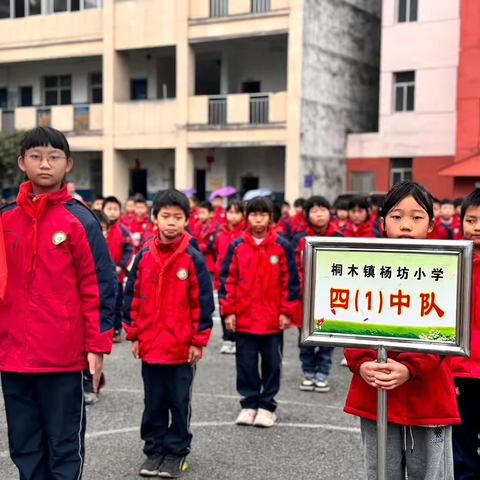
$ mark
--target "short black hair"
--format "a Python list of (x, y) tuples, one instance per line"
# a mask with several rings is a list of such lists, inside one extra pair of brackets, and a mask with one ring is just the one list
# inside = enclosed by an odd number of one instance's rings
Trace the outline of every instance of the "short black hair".
[(190, 210), (189, 202), (187, 196), (183, 193), (178, 190), (174, 189), (168, 189), (159, 192), (156, 196), (153, 201), (153, 213), (156, 218), (163, 207), (174, 206), (181, 208), (185, 214), (186, 220), (190, 219), (189, 218)]
[(452, 200), (448, 199), (443, 199), (440, 203), (441, 206), (446, 205), (450, 205), (454, 206), (454, 202)]
[(135, 201), (136, 204), (145, 204), (145, 205), (147, 204), (146, 200), (142, 197), (143, 198), (136, 198)]
[(135, 202), (135, 198), (133, 197), (129, 197), (125, 203), (125, 204), (131, 201)]
[(286, 206), (290, 207), (290, 203), (287, 201), (285, 200), (282, 202), (282, 206)]
[(459, 197), (454, 200), (454, 204), (455, 208), (456, 208), (463, 205), (463, 203), (465, 199), (463, 197)]
[(303, 198), (299, 198), (295, 200), (294, 205), (295, 208), (301, 207), (304, 208), (305, 203), (305, 199)]
[(348, 210), (348, 201), (345, 199), (340, 199), (335, 203), (334, 208), (337, 210)]
[(435, 204), (439, 204), (441, 203), (439, 199), (435, 197), (432, 196), (432, 203)]
[(308, 223), (309, 215), (309, 214), (312, 208), (317, 207), (321, 207), (325, 208), (329, 210), (331, 209), (331, 205), (329, 201), (325, 198), (322, 196), (313, 196), (308, 199), (305, 203), (304, 210), (305, 208), (305, 217)]
[(282, 216), (281, 213), (281, 209), (279, 205), (275, 203), (273, 205), (273, 221), (276, 225), (278, 223)]
[(246, 214), (247, 218), (251, 213), (261, 212), (259, 213), (268, 213), (271, 219), (273, 216), (273, 202), (269, 198), (265, 197), (256, 197), (248, 202), (246, 210)]
[(382, 209), (382, 216), (384, 219), (392, 209), (405, 198), (411, 195), (415, 200), (425, 211), (428, 215), (431, 222), (434, 216), (433, 213), (433, 203), (431, 194), (423, 187), (417, 183), (409, 180), (403, 180), (405, 181), (398, 182), (386, 195)]
[(100, 224), (103, 223), (107, 225), (107, 229), (109, 227), (110, 223), (108, 219), (104, 213), (102, 212), (104, 211), (97, 210), (93, 210), (93, 212), (98, 220)]
[(67, 139), (63, 133), (50, 127), (42, 127), (40, 126), (27, 131), (22, 140), (21, 145), (21, 157), (25, 156), (25, 152), (30, 149), (38, 147), (46, 147), (50, 145), (54, 148), (63, 151), (68, 159), (70, 156), (70, 148)]
[(102, 196), (98, 196), (94, 198), (94, 201), (100, 201), (98, 200), (104, 201), (104, 197)]
[(193, 201), (195, 205), (198, 205), (199, 199), (198, 201), (198, 197), (194, 194), (192, 194), (188, 196), (189, 199)]
[(348, 204), (348, 211), (352, 210), (356, 208), (362, 209), (368, 211), (370, 207), (371, 209), (371, 204), (368, 198), (360, 196), (356, 197), (353, 197), (349, 199)]
[(213, 207), (211, 203), (207, 201), (203, 201), (199, 203), (197, 207), (198, 209), (202, 208), (203, 209), (207, 209), (210, 213), (213, 212)]
[(233, 208), (235, 211), (240, 212), (244, 215), (245, 215), (245, 206), (243, 202), (239, 200), (233, 200), (229, 202), (227, 208), (226, 207), (226, 212), (230, 211)]
[(110, 197), (106, 197), (103, 201), (103, 207), (104, 209), (108, 202), (109, 203), (116, 203), (119, 207), (121, 211), (121, 209), (122, 207), (120, 202), (117, 198), (113, 196), (108, 196)]
[(461, 222), (463, 225), (464, 218), (469, 207), (480, 207), (480, 188), (476, 188), (467, 198), (465, 198), (462, 205), (461, 216)]
[(223, 197), (219, 196), (221, 195), (217, 195), (213, 198), (216, 199), (218, 199), (219, 198), (223, 200)]

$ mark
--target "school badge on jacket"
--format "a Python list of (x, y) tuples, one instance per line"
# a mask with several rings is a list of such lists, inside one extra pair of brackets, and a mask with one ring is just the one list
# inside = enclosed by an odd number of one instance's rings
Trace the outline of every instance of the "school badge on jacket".
[(65, 241), (67, 237), (65, 233), (66, 232), (60, 231), (59, 232), (55, 232), (52, 237), (52, 241), (55, 246), (57, 246), (64, 242)]
[(188, 277), (188, 271), (186, 269), (182, 268), (177, 271), (177, 277), (182, 281), (187, 279)]

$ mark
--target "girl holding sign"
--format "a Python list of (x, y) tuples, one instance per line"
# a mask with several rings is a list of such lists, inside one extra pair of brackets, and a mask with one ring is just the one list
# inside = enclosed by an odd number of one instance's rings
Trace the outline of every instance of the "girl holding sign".
[[(377, 388), (388, 390), (388, 434), (387, 463), (389, 480), (405, 480), (407, 471), (409, 479), (436, 480), (453, 480), (452, 425), (460, 423), (456, 402), (454, 385), (449, 361), (438, 355), (427, 354), (388, 352), (388, 364), (379, 364), (376, 360), (377, 355), (375, 350), (346, 349), (345, 353), (350, 370), (354, 373), (346, 402), (345, 412), (361, 417), (361, 427), (365, 459), (366, 479), (373, 480), (377, 479), (377, 459), (376, 404)], [(386, 196), (382, 212), (382, 223), (387, 238), (425, 239), (434, 227), (432, 197), (422, 186), (410, 181), (404, 181), (395, 185)]]

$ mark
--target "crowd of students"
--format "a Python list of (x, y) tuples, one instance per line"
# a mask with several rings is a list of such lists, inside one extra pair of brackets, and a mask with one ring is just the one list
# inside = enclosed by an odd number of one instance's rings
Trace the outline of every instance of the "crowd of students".
[[(85, 401), (93, 404), (104, 381), (102, 373), (103, 358), (120, 339), (123, 327), (134, 358), (141, 359), (146, 402), (140, 429), (146, 457), (139, 474), (175, 479), (184, 473), (192, 439), (190, 424), (193, 378), (213, 328), (214, 290), (218, 291), (223, 331), (222, 354), (236, 354), (236, 386), (242, 398), (236, 424), (268, 428), (276, 425), (276, 396), (280, 389), (284, 331), (291, 327), (300, 327), (303, 278), (303, 252), (306, 236), (435, 239), (469, 239), (474, 241), (471, 358), (446, 358), (436, 355), (389, 352), (388, 364), (377, 364), (375, 351), (346, 349), (344, 363), (354, 373), (344, 411), (360, 417), (367, 479), (376, 479), (376, 388), (388, 390), (388, 478), (430, 480), (480, 478), (480, 462), (478, 454), (480, 378), (480, 302), (476, 295), (480, 285), (480, 189), (464, 200), (438, 202), (418, 184), (408, 181), (396, 184), (386, 196), (381, 210), (367, 198), (353, 197), (332, 205), (322, 196), (295, 200), (293, 217), (288, 202), (276, 206), (269, 198), (257, 197), (246, 203), (231, 200), (224, 211), (221, 198), (202, 203), (174, 189), (163, 190), (155, 197), (150, 215), (144, 198), (129, 199), (124, 209), (116, 198), (96, 199), (91, 209), (70, 195), (63, 179), (73, 166), (66, 137), (54, 129), (39, 127), (25, 134), (18, 163), (30, 180), (22, 185), (16, 202), (1, 211), (9, 275), (5, 298), (0, 301), (0, 366), (11, 456), (23, 480), (81, 479), (84, 461)], [(298, 345), (302, 376), (298, 385), (302, 391), (328, 392), (333, 348)]]

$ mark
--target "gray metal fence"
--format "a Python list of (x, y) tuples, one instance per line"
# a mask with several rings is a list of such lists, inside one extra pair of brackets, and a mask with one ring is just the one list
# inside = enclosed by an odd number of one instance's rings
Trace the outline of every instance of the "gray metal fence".
[(250, 124), (265, 124), (269, 123), (269, 96), (264, 94), (252, 94), (250, 97)]
[(270, 0), (252, 0), (251, 8), (251, 12), (254, 13), (260, 13), (267, 12), (271, 10), (271, 4)]
[(2, 110), (1, 113), (1, 130), (4, 132), (10, 132), (15, 130), (15, 111), (13, 110)]
[(227, 97), (209, 97), (209, 124), (214, 125), (219, 125), (227, 123)]
[(210, 0), (210, 17), (214, 18), (215, 17), (223, 17), (228, 15), (228, 0)]

